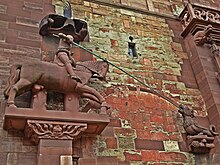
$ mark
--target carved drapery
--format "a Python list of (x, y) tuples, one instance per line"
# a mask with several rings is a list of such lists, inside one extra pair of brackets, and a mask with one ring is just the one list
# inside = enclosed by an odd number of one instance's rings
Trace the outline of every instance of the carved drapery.
[(80, 136), (87, 128), (87, 124), (81, 123), (76, 123), (60, 122), (48, 121), (28, 120), (26, 124), (25, 131), (25, 136), (29, 138), (30, 140), (36, 144), (38, 143), (40, 139), (48, 139), (71, 140), (75, 140), (80, 137)]

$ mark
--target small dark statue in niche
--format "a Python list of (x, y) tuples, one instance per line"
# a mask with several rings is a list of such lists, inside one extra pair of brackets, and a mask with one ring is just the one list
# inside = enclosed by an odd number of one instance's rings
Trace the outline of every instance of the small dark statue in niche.
[(214, 125), (209, 125), (209, 128), (204, 127), (202, 126), (197, 122), (193, 112), (189, 107), (181, 105), (178, 111), (178, 112), (182, 114), (183, 118), (183, 126), (186, 132), (187, 136), (187, 142), (189, 146), (189, 150), (192, 152), (202, 153), (207, 152), (209, 152), (210, 149), (215, 147), (214, 143), (214, 137), (217, 136), (218, 136), (218, 134)]

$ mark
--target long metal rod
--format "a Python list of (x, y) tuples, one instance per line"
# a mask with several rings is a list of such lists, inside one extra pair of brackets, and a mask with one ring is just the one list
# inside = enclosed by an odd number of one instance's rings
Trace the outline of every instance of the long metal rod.
[[(136, 77), (130, 74), (121, 68), (111, 62), (104, 58), (89, 50), (81, 45), (78, 44), (74, 42), (71, 43), (78, 47), (93, 55), (98, 58), (109, 63), (111, 65), (121, 71), (129, 76), (134, 79), (141, 84), (148, 88), (155, 94), (159, 96), (172, 104), (178, 108), (179, 108), (180, 105), (169, 98), (165, 96), (153, 88), (147, 84), (143, 82)], [(54, 36), (59, 37), (58, 35), (54, 35)]]

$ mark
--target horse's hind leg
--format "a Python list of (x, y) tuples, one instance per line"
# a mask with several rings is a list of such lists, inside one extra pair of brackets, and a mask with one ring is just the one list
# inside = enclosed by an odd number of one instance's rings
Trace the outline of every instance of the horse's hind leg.
[(15, 97), (18, 91), (25, 87), (26, 87), (32, 84), (33, 83), (29, 81), (29, 80), (21, 78), (17, 83), (13, 85), (13, 86), (10, 90), (8, 99), (7, 104), (10, 106), (14, 106), (14, 103)]

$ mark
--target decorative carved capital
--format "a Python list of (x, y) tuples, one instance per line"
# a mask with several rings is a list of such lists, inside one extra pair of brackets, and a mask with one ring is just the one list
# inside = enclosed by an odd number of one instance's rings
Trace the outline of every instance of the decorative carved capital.
[(219, 29), (218, 31), (220, 24), (220, 11), (219, 11), (215, 9), (205, 7), (192, 4), (188, 4), (180, 15), (179, 18), (180, 18), (183, 29), (182, 36), (185, 37), (190, 33), (193, 35), (197, 33), (198, 31), (202, 31), (209, 25), (211, 25), (213, 28), (212, 32), (210, 33), (210, 37), (212, 37), (212, 38), (220, 43), (219, 37), (218, 37), (220, 34)]
[(25, 131), (25, 136), (29, 138), (30, 140), (36, 144), (38, 143), (40, 139), (56, 139), (71, 140), (75, 140), (80, 137), (80, 136), (87, 128), (87, 124), (81, 123), (72, 123), (64, 122), (46, 121), (32, 120), (28, 120), (26, 124)]

